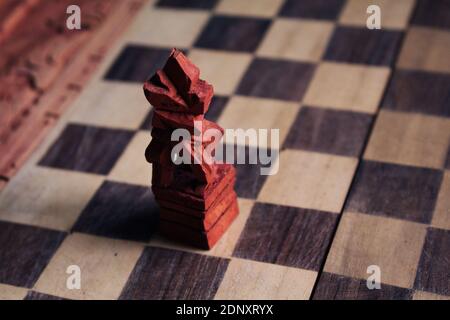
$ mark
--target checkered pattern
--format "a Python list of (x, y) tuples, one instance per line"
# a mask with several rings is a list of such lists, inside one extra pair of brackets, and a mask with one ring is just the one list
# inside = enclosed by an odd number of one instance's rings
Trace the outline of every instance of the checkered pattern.
[[(450, 84), (450, 34), (448, 1), (366, 0), (261, 0), (254, 6), (245, 1), (161, 0), (145, 6), (118, 45), (111, 52), (94, 78), (35, 155), (0, 194), (0, 298), (7, 299), (421, 299), (449, 298), (450, 220), (450, 113), (448, 95)], [(203, 78), (212, 83), (217, 94), (207, 116), (226, 128), (280, 128), (279, 173), (261, 177), (258, 165), (237, 165), (237, 187), (240, 215), (216, 246), (208, 253), (168, 241), (157, 234), (158, 209), (149, 188), (152, 170), (142, 154), (150, 139), (150, 110), (141, 89), (142, 82), (162, 64), (173, 46), (182, 49), (200, 68)], [(377, 3), (383, 11), (382, 30), (371, 31), (365, 28), (366, 7)], [(66, 289), (67, 266), (79, 265), (82, 272), (82, 290)], [(381, 269), (382, 289), (369, 291), (366, 286), (367, 266), (378, 265)], [(247, 148), (267, 148), (262, 143)]]

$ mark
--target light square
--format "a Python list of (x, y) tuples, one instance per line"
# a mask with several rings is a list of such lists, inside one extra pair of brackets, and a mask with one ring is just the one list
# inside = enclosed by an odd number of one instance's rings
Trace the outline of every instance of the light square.
[(107, 180), (112, 180), (127, 183), (148, 186), (151, 184), (152, 170), (152, 165), (145, 160), (145, 150), (151, 140), (151, 134), (147, 131), (138, 131), (127, 146), (125, 150), (114, 166)]
[(439, 193), (434, 212), (432, 220), (432, 226), (437, 228), (450, 230), (450, 171), (446, 170), (444, 173)]
[[(269, 141), (265, 139), (250, 143), (249, 145), (255, 147), (270, 147), (273, 149), (279, 149), (288, 133), (291, 125), (294, 120), (296, 115), (300, 108), (298, 103), (289, 102), (278, 100), (252, 97), (234, 96), (229, 101), (218, 122), (224, 129), (236, 129), (240, 128), (245, 130), (252, 129), (267, 129), (270, 138), (270, 129), (279, 129), (279, 146), (277, 147), (273, 141)], [(224, 138), (225, 142), (233, 142), (233, 136), (228, 136), (225, 134)]]
[(302, 61), (308, 61), (315, 62), (320, 60), (327, 44), (334, 27), (333, 23), (324, 21), (283, 19), (281, 18), (274, 21), (257, 51), (258, 56), (274, 58), (281, 58)]
[(240, 15), (262, 17), (271, 17), (276, 15), (283, 1), (281, 0), (258, 0), (257, 4), (254, 3), (254, 1), (230, 0), (222, 0), (216, 7), (215, 12), (221, 14)]
[(450, 300), (450, 296), (444, 296), (428, 292), (424, 291), (416, 290), (413, 296), (413, 300)]
[(106, 81), (93, 81), (86, 89), (76, 101), (72, 109), (74, 111), (70, 114), (69, 121), (90, 125), (94, 125), (106, 127), (129, 129), (133, 130), (139, 128), (144, 119), (151, 107), (144, 95), (141, 84), (126, 83)]
[(379, 114), (367, 148), (364, 157), (366, 159), (392, 163), (440, 169), (444, 167), (448, 147), (450, 139), (450, 120), (445, 118), (409, 113), (394, 112), (382, 110)]
[(306, 270), (253, 261), (233, 258), (229, 264), (223, 280), (214, 299), (233, 300), (250, 300), (254, 299), (259, 300), (306, 300), (309, 298), (317, 276), (317, 272)]
[(184, 10), (156, 9), (150, 10), (142, 10), (128, 30), (126, 34), (128, 41), (133, 43), (144, 44), (155, 46), (187, 48), (191, 46), (206, 23), (209, 17), (209, 13), (205, 11), (193, 10)]
[(366, 9), (371, 5), (376, 5), (380, 7), (381, 13), (381, 27), (384, 29), (404, 29), (407, 25), (414, 6), (415, 1), (413, 0), (348, 0), (340, 16), (339, 23), (343, 25), (366, 27), (366, 22), (369, 16)]
[[(104, 300), (117, 299), (119, 296), (144, 247), (136, 243), (93, 236), (75, 233), (68, 236), (61, 246), (55, 254), (36, 284), (34, 289), (40, 292), (70, 299), (90, 299), (95, 300), (100, 299)], [(71, 290), (67, 288), (66, 283), (68, 275), (66, 271), (69, 265), (76, 265), (80, 267), (81, 273), (81, 290)]]
[(446, 30), (441, 30), (433, 28), (413, 27), (408, 30), (397, 64), (400, 68), (450, 73), (450, 61), (449, 57), (450, 47), (450, 31)]
[(2, 220), (38, 226), (46, 228), (67, 231), (71, 228), (84, 207), (99, 187), (103, 180), (101, 176), (71, 171), (65, 171), (40, 167), (31, 167), (20, 172), (7, 186), (0, 195), (0, 219)]
[(368, 279), (367, 268), (371, 265), (380, 266), (382, 283), (404, 288), (412, 288), (415, 279), (417, 267), (421, 253), (426, 233), (426, 225), (407, 221), (363, 214), (346, 212), (341, 220), (329, 254), (326, 263), (324, 271), (361, 279)]
[(296, 151), (287, 149), (280, 153), (278, 173), (269, 176), (265, 184), (258, 197), (259, 201), (282, 205), (299, 207), (309, 209), (313, 209), (339, 213), (342, 207), (349, 187), (357, 165), (358, 160), (354, 158), (309, 152), (301, 151)]
[(239, 82), (242, 76), (246, 70), (252, 59), (252, 55), (245, 53), (235, 53), (223, 51), (213, 50), (194, 49), (189, 51), (188, 57), (197, 65), (200, 70), (200, 77), (213, 85), (215, 94), (222, 95), (229, 95), (233, 94), (235, 89)]
[(385, 67), (373, 67), (340, 63), (322, 63), (319, 66), (310, 84), (303, 101), (305, 105), (370, 113), (375, 113), (380, 101), (390, 73), (390, 69)]

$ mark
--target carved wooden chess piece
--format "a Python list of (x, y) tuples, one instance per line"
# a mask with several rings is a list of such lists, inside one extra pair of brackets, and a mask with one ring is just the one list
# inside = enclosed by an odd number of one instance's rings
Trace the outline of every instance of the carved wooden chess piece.
[[(173, 49), (164, 67), (144, 83), (144, 94), (154, 109), (152, 124), (152, 139), (145, 153), (147, 161), (153, 164), (152, 189), (160, 208), (160, 232), (169, 238), (177, 240), (205, 249), (212, 248), (238, 214), (237, 196), (234, 191), (235, 169), (231, 164), (221, 163), (203, 151), (212, 144), (212, 151), (217, 145), (218, 141), (214, 139), (203, 139), (205, 132), (211, 128), (223, 133), (223, 129), (216, 124), (203, 118), (213, 97), (213, 87), (205, 81), (199, 78), (199, 69), (179, 50)], [(182, 150), (189, 153), (190, 163), (174, 164), (172, 149), (180, 142), (171, 140), (172, 132), (177, 129), (185, 129), (190, 133), (191, 141), (184, 141), (186, 148)]]

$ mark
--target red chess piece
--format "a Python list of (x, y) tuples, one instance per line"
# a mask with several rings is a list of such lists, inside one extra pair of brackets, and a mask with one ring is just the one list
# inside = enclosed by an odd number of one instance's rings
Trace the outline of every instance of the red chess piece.
[[(153, 166), (152, 189), (160, 208), (160, 231), (167, 237), (209, 250), (220, 238), (239, 212), (236, 193), (234, 192), (235, 170), (232, 165), (217, 162), (203, 151), (210, 145), (214, 151), (217, 141), (211, 138), (202, 139), (203, 133), (212, 128), (223, 133), (223, 129), (216, 124), (204, 119), (204, 115), (208, 110), (213, 94), (213, 87), (205, 81), (199, 78), (199, 69), (179, 50), (173, 49), (164, 67), (144, 83), (144, 94), (154, 108), (152, 123), (152, 140), (146, 150), (146, 158)], [(186, 147), (182, 152), (188, 152), (191, 160), (197, 160), (187, 164), (175, 164), (171, 157), (172, 149), (179, 141), (171, 141), (171, 134), (176, 129), (187, 129), (191, 135), (191, 141), (183, 141)], [(193, 148), (194, 145), (201, 146), (197, 149)]]

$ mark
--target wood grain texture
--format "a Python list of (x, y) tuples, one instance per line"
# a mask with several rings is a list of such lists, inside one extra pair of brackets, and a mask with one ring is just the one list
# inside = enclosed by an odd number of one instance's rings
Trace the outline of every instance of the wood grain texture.
[(4, 284), (0, 284), (0, 299), (1, 301), (6, 300), (22, 300), (26, 295), (28, 290), (24, 288), (17, 287)]
[(112, 129), (74, 124), (69, 124), (38, 164), (55, 168), (61, 168), (85, 172), (104, 174), (108, 174), (127, 145), (133, 136), (133, 132), (120, 129)]
[(387, 0), (347, 0), (339, 18), (339, 23), (343, 25), (358, 26), (362, 28), (366, 28), (367, 19), (368, 15), (366, 14), (367, 8), (371, 5), (376, 5), (380, 7), (382, 14), (382, 28), (391, 29), (403, 29), (408, 27), (409, 20), (415, 5), (415, 0), (397, 0), (393, 1)]
[(450, 256), (450, 230), (445, 230), (432, 228), (428, 228), (427, 234), (418, 268), (417, 275), (414, 286), (416, 289), (423, 290), (438, 294), (450, 296), (450, 270), (449, 266)]
[(350, 63), (372, 65), (383, 65), (388, 66), (393, 65), (396, 54), (399, 49), (402, 33), (397, 31), (379, 30), (372, 30), (361, 28), (339, 26), (335, 29), (328, 46), (324, 58), (326, 60)]
[(442, 93), (447, 92), (450, 87), (450, 75), (426, 72), (422, 71), (400, 70), (396, 70), (390, 82), (384, 99), (381, 107), (394, 110), (409, 112), (416, 112), (439, 116), (450, 117), (450, 95)]
[(425, 0), (418, 0), (417, 9), (416, 7), (415, 13), (411, 22), (415, 25), (419, 25), (450, 29), (450, 1), (446, 0), (435, 0), (431, 1)]
[(278, 173), (268, 177), (258, 196), (258, 201), (276, 204), (338, 213), (341, 212), (342, 207), (356, 168), (358, 160), (354, 158), (298, 150), (286, 149), (280, 153), (279, 168)]
[(40, 0), (27, 0), (23, 1), (11, 0), (5, 0), (0, 3), (0, 42), (4, 41), (8, 37), (9, 37), (14, 30), (23, 20), (35, 6), (39, 5)]
[(256, 52), (257, 56), (273, 58), (282, 58), (299, 61), (310, 61), (315, 62), (320, 61), (325, 50), (334, 27), (332, 23), (327, 21), (299, 20), (280, 18), (273, 22), (270, 28)]
[(450, 73), (450, 62), (448, 58), (448, 52), (450, 52), (450, 30), (442, 30), (430, 28), (417, 27), (413, 27), (408, 30), (399, 58), (397, 62), (397, 66), (403, 69), (421, 70), (435, 72), (441, 72)]
[(368, 279), (368, 266), (375, 265), (381, 269), (381, 280), (382, 284), (395, 286), (409, 289), (413, 287), (415, 277), (426, 233), (426, 225), (398, 219), (394, 219), (346, 211), (341, 219), (324, 267), (325, 272), (342, 275), (353, 278), (362, 279)]
[(128, 300), (141, 299), (190, 299), (194, 300), (203, 299), (212, 299), (214, 296), (222, 280), (229, 261), (228, 259), (207, 256), (161, 248), (147, 247), (142, 254), (120, 296), (120, 299)]
[(303, 106), (297, 116), (289, 131), (289, 133), (282, 148), (299, 149), (320, 152), (349, 156), (358, 157), (360, 154), (372, 121), (372, 116), (368, 114), (348, 111), (339, 111), (327, 109)]
[(203, 30), (196, 42), (194, 46), (200, 48), (215, 49), (233, 51), (251, 52), (256, 49), (263, 37), (270, 24), (270, 20), (264, 19), (244, 17), (233, 17), (216, 15), (211, 18)]
[(230, 262), (222, 282), (218, 290), (214, 299), (225, 300), (231, 299), (234, 300), (261, 299), (272, 300), (287, 299), (304, 300), (308, 299), (315, 281), (317, 273), (312, 271), (288, 267), (248, 260), (234, 258)]
[[(80, 231), (68, 235), (52, 257), (32, 289), (38, 297), (82, 299), (153, 298), (238, 299), (309, 299), (319, 273), (326, 283), (318, 283), (315, 298), (397, 299), (445, 297), (447, 252), (447, 236), (427, 236), (427, 228), (448, 232), (448, 170), (443, 173), (444, 157), (450, 152), (446, 144), (447, 92), (446, 30), (415, 25), (414, 29), (427, 29), (426, 33), (414, 37), (403, 50), (411, 50), (407, 65), (394, 72), (414, 71), (427, 75), (427, 82), (417, 76), (401, 89), (396, 74), (391, 82), (390, 54), (392, 43), (384, 32), (392, 28), (409, 35), (406, 25), (413, 0), (373, 0), (382, 5), (384, 26), (381, 34), (372, 29), (368, 40), (346, 34), (333, 55), (342, 59), (336, 63), (321, 61), (334, 29), (341, 30), (345, 24), (365, 30), (365, 20), (354, 19), (368, 1), (362, 0), (299, 1), (261, 0), (258, 6), (233, 0), (216, 2), (166, 0), (146, 2), (123, 38), (109, 53), (91, 82), (68, 113), (59, 119), (66, 104), (77, 94), (93, 70), (134, 9), (128, 5), (142, 0), (114, 1), (111, 13), (119, 23), (110, 23), (94, 44), (88, 39), (100, 29), (86, 31), (86, 45), (62, 67), (63, 77), (55, 79), (36, 104), (58, 110), (47, 117), (59, 125), (25, 168), (23, 179), (14, 177), (0, 195), (0, 220), (66, 230), (78, 220)], [(142, 152), (149, 139), (148, 115), (152, 112), (143, 99), (140, 81), (157, 60), (151, 53), (173, 47), (189, 48), (189, 54), (200, 66), (203, 79), (214, 80), (221, 107), (209, 115), (231, 127), (280, 128), (281, 140), (291, 132), (291, 143), (282, 147), (278, 174), (263, 177), (256, 165), (239, 165), (237, 188), (242, 198), (238, 200), (241, 213), (212, 250), (203, 252), (152, 233), (154, 222), (148, 215), (154, 202), (147, 195), (149, 165), (145, 165)], [(378, 112), (387, 82), (392, 90), (387, 96), (394, 107), (382, 109), (377, 118), (384, 123), (373, 136), (376, 165), (355, 189), (356, 205), (369, 212), (342, 211), (359, 161), (370, 162), (359, 158), (370, 121)], [(35, 165), (46, 155), (67, 125), (72, 126), (74, 121), (80, 127), (93, 126), (103, 132), (86, 138), (93, 143), (80, 143), (84, 131), (63, 143), (63, 151), (51, 161), (57, 163), (63, 159), (68, 167), (52, 168)], [(196, 42), (217, 14), (237, 23), (216, 24), (224, 33), (208, 40), (218, 48), (197, 48)], [(382, 291), (366, 291), (367, 265), (381, 265)], [(66, 268), (73, 263), (82, 268), (82, 290), (68, 290)], [(24, 297), (28, 289), (0, 284), (0, 294)], [(76, 165), (92, 162), (91, 173), (80, 172)], [(276, 61), (251, 71), (252, 61)], [(236, 94), (243, 78), (252, 73), (243, 93)], [(269, 26), (263, 30), (246, 20), (268, 21)], [(129, 139), (116, 138), (120, 130), (131, 134)], [(386, 120), (386, 113), (399, 113), (399, 118)], [(19, 252), (17, 243), (8, 240), (8, 246)], [(239, 249), (247, 256), (243, 259), (234, 255)], [(395, 109), (406, 101), (414, 106)], [(99, 48), (91, 63), (88, 54)], [(141, 254), (149, 243), (152, 253)], [(38, 176), (27, 175), (35, 170), (44, 173)], [(332, 241), (324, 272), (322, 267)], [(365, 47), (376, 48), (371, 56)], [(39, 123), (35, 115), (25, 118)], [(102, 150), (102, 157), (90, 149)], [(120, 5), (122, 9), (118, 14), (114, 8)], [(105, 136), (103, 129), (113, 133)], [(37, 135), (30, 129), (28, 136)], [(24, 134), (21, 141), (29, 142)], [(309, 67), (295, 69), (301, 64)]]
[(255, 260), (275, 264), (318, 271), (324, 258), (337, 220), (337, 216), (332, 213), (259, 203), (255, 203), (249, 218), (234, 251), (233, 256), (241, 258)]
[[(117, 299), (140, 256), (144, 249), (143, 245), (135, 242), (99, 237), (76, 233), (72, 233), (67, 237), (53, 257), (39, 278), (33, 289), (38, 292), (68, 299), (101, 300)], [(67, 284), (67, 269), (69, 265), (75, 265), (79, 266), (82, 273), (81, 284), (83, 289), (79, 290), (68, 289)]]
[(127, 33), (127, 39), (130, 44), (136, 44), (145, 45), (150, 47), (165, 48), (170, 50), (174, 47), (179, 49), (184, 48), (191, 48), (197, 38), (199, 33), (207, 22), (210, 16), (209, 12), (202, 10), (177, 10), (157, 9), (147, 8), (151, 10), (142, 10), (133, 23)]
[(48, 168), (38, 167), (20, 171), (0, 194), (0, 218), (1, 220), (63, 231), (69, 231), (77, 219), (84, 207), (101, 184), (104, 179), (100, 176), (75, 172), (65, 172)]
[(366, 280), (361, 280), (324, 272), (318, 281), (318, 285), (312, 298), (314, 300), (410, 300), (412, 297), (412, 291), (408, 289), (382, 284), (380, 289), (369, 290), (367, 287)]
[(141, 124), (144, 117), (151, 109), (143, 93), (142, 86), (140, 83), (127, 83), (116, 81), (92, 81), (88, 88), (86, 88), (74, 103), (71, 110), (76, 109), (68, 115), (69, 121), (81, 124), (113, 128), (133, 130), (138, 129)]
[(319, 107), (370, 113), (375, 113), (377, 110), (387, 83), (390, 72), (390, 69), (386, 67), (378, 67), (337, 63), (323, 62), (319, 64), (303, 100), (304, 105)]
[(65, 233), (23, 225), (0, 221), (0, 245), (2, 249), (0, 252), (0, 282), (6, 284), (22, 287), (31, 288), (34, 284), (49, 261), (53, 254), (65, 238)]
[[(276, 149), (280, 148), (288, 133), (294, 119), (300, 108), (299, 102), (284, 101), (273, 99), (264, 99), (255, 97), (233, 96), (229, 101), (226, 108), (219, 119), (218, 124), (225, 129), (234, 129), (239, 128), (245, 130), (259, 129), (267, 130), (278, 129), (279, 140), (276, 141), (271, 139), (269, 131), (268, 133), (269, 137), (258, 139), (255, 141), (246, 141), (245, 144), (256, 148), (258, 147)], [(231, 144), (235, 143), (235, 135), (225, 133), (224, 141)], [(245, 142), (236, 142), (242, 144)]]
[(365, 160), (360, 165), (350, 192), (346, 207), (346, 211), (359, 212), (403, 219), (424, 223), (430, 223), (438, 194), (442, 178), (442, 172), (438, 170), (422, 168), (370, 161)]
[(312, 64), (281, 60), (255, 58), (252, 62), (240, 83), (237, 89), (237, 94), (248, 96), (252, 96), (264, 98), (268, 98), (300, 102), (306, 90), (310, 80), (316, 67)]
[[(14, 12), (14, 18), (2, 20), (1, 48), (3, 53), (0, 62), (0, 81), (1, 85), (0, 101), (5, 104), (0, 121), (0, 151), (3, 155), (0, 161), (0, 174), (10, 178), (26, 160), (58, 118), (79, 93), (114, 41), (122, 33), (114, 27), (118, 25), (126, 26), (145, 0), (109, 1), (84, 1), (77, 3), (83, 7), (83, 30), (74, 33), (64, 27), (66, 19), (66, 7), (72, 2), (68, 1), (29, 1), (23, 2), (23, 8), (19, 7)], [(22, 19), (27, 19), (27, 23), (21, 23)]]
[(392, 111), (384, 109), (380, 111), (364, 155), (365, 159), (399, 164), (438, 169), (443, 169), (445, 164), (447, 149), (450, 143), (450, 119), (413, 113), (408, 113)]

